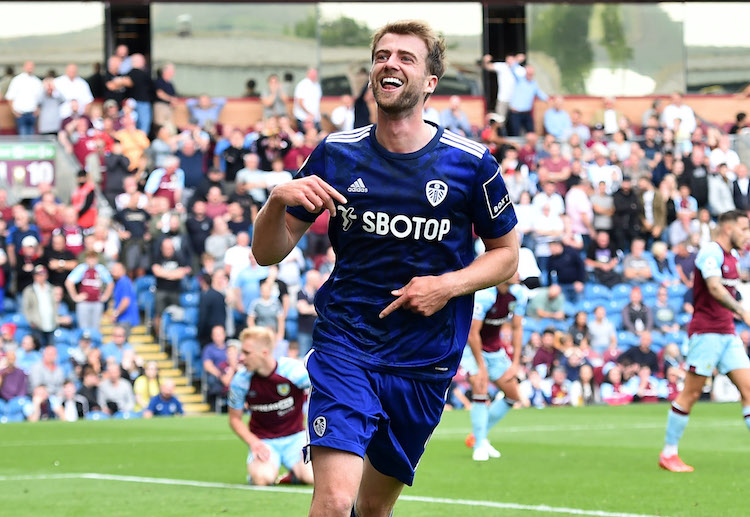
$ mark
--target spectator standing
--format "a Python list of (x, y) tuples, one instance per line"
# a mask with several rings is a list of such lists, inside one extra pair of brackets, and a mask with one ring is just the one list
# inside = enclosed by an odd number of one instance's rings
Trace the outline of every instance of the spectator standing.
[(116, 55), (111, 55), (107, 61), (107, 69), (104, 76), (105, 83), (104, 100), (113, 100), (117, 103), (118, 107), (122, 107), (126, 97), (127, 90), (132, 87), (132, 80), (124, 73), (119, 70), (122, 59)]
[(166, 237), (161, 242), (158, 252), (154, 258), (151, 269), (156, 279), (155, 308), (154, 324), (157, 335), (160, 327), (161, 314), (170, 305), (180, 305), (181, 282), (184, 277), (190, 274), (192, 268), (183, 257), (175, 252), (174, 242)]
[(33, 209), (35, 221), (41, 237), (41, 243), (44, 247), (48, 245), (53, 231), (61, 226), (63, 222), (62, 217), (63, 208), (62, 204), (57, 201), (53, 192), (49, 191), (41, 194), (41, 200), (34, 205)]
[(15, 267), (17, 254), (21, 249), (23, 240), (27, 237), (33, 237), (38, 243), (41, 239), (41, 235), (37, 226), (30, 223), (30, 214), (24, 207), (18, 206), (13, 212), (13, 224), (8, 229), (5, 239), (5, 243), (9, 265)]
[(641, 209), (639, 196), (632, 187), (632, 182), (629, 176), (623, 176), (621, 186), (613, 195), (613, 202), (615, 211), (613, 217), (613, 230), (612, 234), (614, 247), (619, 250), (626, 251), (629, 247), (630, 242), (641, 234), (640, 217), (640, 213)]
[(16, 261), (14, 274), (15, 278), (16, 294), (21, 295), (26, 287), (32, 284), (34, 271), (35, 267), (43, 262), (38, 242), (35, 237), (30, 235), (25, 237), (21, 242), (21, 249)]
[(22, 295), (22, 301), (23, 313), (30, 325), (33, 333), (42, 347), (52, 344), (53, 334), (57, 327), (57, 303), (54, 298), (53, 287), (47, 280), (47, 269), (41, 264), (34, 267), (33, 283), (24, 289)]
[(494, 110), (504, 123), (508, 120), (508, 109), (518, 78), (525, 76), (526, 71), (521, 65), (525, 59), (525, 54), (506, 55), (504, 62), (493, 62), (491, 54), (483, 55), (482, 61), (482, 65), (486, 70), (497, 74), (497, 82), (498, 86), (497, 97)]
[(546, 93), (542, 91), (534, 77), (535, 71), (532, 66), (526, 65), (526, 76), (518, 78), (509, 103), (510, 116), (509, 117), (509, 134), (512, 136), (520, 136), (524, 132), (534, 131), (534, 125), (532, 115), (532, 110), (536, 97), (545, 102), (548, 98)]
[(733, 182), (732, 186), (733, 194), (733, 198), (735, 205), (738, 210), (746, 211), (750, 210), (750, 180), (748, 177), (748, 167), (741, 163), (737, 166), (736, 173), (736, 178)]
[(261, 102), (263, 106), (263, 118), (266, 119), (273, 117), (286, 116), (288, 112), (288, 107), (287, 105), (289, 100), (280, 82), (277, 74), (270, 74), (267, 80), (267, 88), (261, 98)]
[(135, 288), (133, 283), (126, 273), (124, 265), (120, 262), (115, 262), (111, 267), (111, 274), (115, 283), (112, 296), (113, 300), (113, 304), (112, 315), (116, 324), (123, 327), (128, 331), (133, 327), (139, 324), (140, 320)]
[(277, 342), (282, 340), (284, 336), (285, 326), (285, 316), (284, 309), (279, 299), (272, 296), (272, 286), (270, 282), (265, 281), (260, 284), (260, 297), (252, 302), (248, 308), (248, 319), (247, 323), (248, 327), (263, 327), (271, 329), (275, 334)]
[(79, 328), (94, 330), (99, 329), (105, 303), (109, 300), (114, 287), (112, 276), (104, 266), (98, 263), (99, 254), (91, 250), (85, 253), (84, 263), (78, 265), (68, 276), (65, 282), (66, 288), (70, 296), (76, 303), (76, 314)]
[(619, 126), (618, 121), (624, 116), (621, 112), (615, 109), (615, 97), (605, 97), (603, 100), (603, 107), (593, 114), (593, 123), (596, 125), (601, 125), (605, 135), (612, 135), (619, 130)]
[(42, 87), (43, 91), (39, 106), (38, 127), (39, 134), (57, 136), (61, 128), (62, 120), (60, 114), (60, 107), (65, 101), (61, 94), (56, 90), (53, 78), (48, 77), (42, 80)]
[(729, 178), (729, 170), (726, 163), (722, 163), (716, 168), (716, 172), (709, 173), (708, 180), (708, 207), (712, 216), (717, 217), (721, 214), (735, 209), (732, 181)]
[(112, 415), (134, 411), (135, 407), (135, 397), (132, 385), (122, 377), (120, 365), (113, 361), (108, 362), (102, 381), (98, 387), (97, 400), (98, 404), (105, 413)]
[(118, 140), (115, 140), (111, 151), (105, 155), (105, 160), (106, 174), (104, 188), (104, 195), (112, 209), (116, 209), (116, 200), (117, 196), (124, 192), (124, 180), (129, 175), (130, 167), (130, 160), (123, 154), (122, 145)]
[(685, 104), (682, 94), (675, 92), (671, 96), (671, 103), (664, 107), (660, 121), (662, 126), (675, 131), (675, 121), (679, 120), (679, 128), (690, 134), (696, 129), (697, 125), (694, 111), (691, 107)]
[(293, 116), (297, 119), (297, 128), (301, 129), (304, 122), (308, 120), (314, 122), (317, 128), (319, 127), (320, 119), (320, 103), (322, 96), (322, 90), (318, 78), (318, 71), (314, 68), (309, 68), (306, 73), (306, 77), (297, 84), (294, 90)]
[(226, 376), (224, 371), (228, 363), (226, 339), (226, 334), (223, 326), (218, 325), (211, 328), (211, 342), (203, 348), (201, 358), (206, 378), (207, 399), (213, 410), (217, 409), (217, 399), (225, 395), (228, 391), (232, 375)]
[(4, 99), (4, 97), (7, 92), (10, 83), (15, 76), (15, 70), (13, 66), (6, 66), (4, 70), (4, 75), (0, 77), (0, 100)]
[(211, 339), (211, 333), (214, 328), (218, 326), (224, 327), (227, 322), (227, 307), (224, 293), (227, 287), (226, 275), (223, 270), (219, 269), (211, 275), (207, 273), (201, 276), (201, 284), (202, 290), (199, 303), (198, 319), (197, 324), (197, 335), (199, 340), (202, 344), (209, 343)]
[(341, 104), (332, 111), (330, 119), (337, 131), (349, 131), (354, 129), (354, 98), (350, 95), (346, 94), (341, 97)]
[(154, 82), (153, 86), (155, 93), (153, 108), (153, 115), (154, 123), (159, 126), (173, 126), (173, 111), (179, 100), (176, 91), (172, 82), (175, 74), (175, 68), (173, 64), (169, 63), (157, 71), (157, 77)]
[(146, 133), (136, 127), (136, 123), (133, 117), (126, 115), (121, 118), (122, 128), (114, 134), (115, 139), (119, 140), (122, 146), (122, 152), (128, 159), (130, 163), (129, 169), (132, 173), (144, 170), (146, 165), (145, 152), (150, 147), (150, 141)]
[(90, 229), (96, 223), (98, 211), (96, 196), (96, 187), (86, 171), (82, 169), (77, 173), (77, 187), (71, 195), (71, 205), (77, 212), (77, 223), (83, 230)]
[(16, 126), (18, 134), (22, 136), (27, 135), (32, 135), (36, 133), (36, 124), (37, 118), (44, 93), (42, 82), (39, 78), (34, 75), (34, 61), (26, 61), (23, 66), (23, 72), (12, 79), (5, 95), (5, 99), (11, 102), (11, 109), (16, 121)]
[(60, 107), (60, 116), (63, 120), (73, 115), (79, 115), (84, 113), (87, 107), (94, 99), (89, 86), (87, 82), (78, 75), (78, 69), (76, 64), (68, 64), (65, 70), (65, 74), (58, 77), (54, 80), (56, 90), (60, 92), (65, 101)]
[(148, 134), (151, 129), (152, 114), (151, 95), (153, 88), (151, 77), (146, 67), (146, 60), (143, 54), (135, 53), (130, 57), (132, 68), (125, 72), (129, 78), (131, 83), (130, 97), (136, 101), (137, 124), (138, 129)]
[(638, 190), (640, 198), (640, 206), (642, 211), (640, 217), (644, 238), (649, 239), (660, 239), (666, 228), (667, 216), (667, 204), (660, 191), (655, 189), (653, 184), (648, 176), (641, 176), (638, 180)]
[(159, 393), (151, 399), (149, 404), (143, 413), (143, 417), (148, 419), (154, 416), (169, 416), (184, 415), (184, 411), (182, 405), (179, 400), (174, 394), (175, 386), (174, 381), (170, 379), (165, 379), (160, 385), (160, 389)]
[(561, 240), (556, 240), (550, 243), (550, 255), (548, 264), (549, 272), (562, 289), (565, 299), (574, 303), (578, 302), (583, 294), (584, 284), (586, 280), (586, 274), (584, 262), (579, 251), (564, 245)]
[(297, 300), (298, 324), (298, 329), (297, 340), (299, 344), (299, 351), (300, 357), (305, 357), (312, 347), (312, 336), (314, 324), (317, 317), (317, 313), (314, 306), (314, 299), (322, 282), (322, 278), (319, 272), (315, 269), (311, 269), (305, 273), (305, 281), (303, 286), (298, 293)]
[(48, 281), (54, 286), (63, 287), (65, 280), (70, 272), (76, 267), (77, 263), (75, 256), (66, 246), (65, 236), (60, 230), (56, 230), (51, 237), (50, 244), (44, 251), (42, 262), (46, 267), (48, 271)]
[(226, 98), (220, 97), (212, 98), (205, 93), (196, 98), (187, 99), (185, 103), (189, 110), (191, 118), (199, 128), (205, 129), (207, 124), (215, 127), (219, 120), (220, 114), (226, 103)]

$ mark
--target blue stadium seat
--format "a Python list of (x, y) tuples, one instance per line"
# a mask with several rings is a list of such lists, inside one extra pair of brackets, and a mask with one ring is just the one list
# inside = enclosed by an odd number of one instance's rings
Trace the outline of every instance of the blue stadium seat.
[(654, 352), (658, 353), (669, 341), (667, 339), (665, 335), (660, 332), (652, 332), (652, 343), (651, 348)]
[(633, 346), (637, 346), (639, 342), (639, 338), (636, 334), (626, 331), (620, 331), (617, 333), (618, 347), (623, 351)]
[(77, 343), (74, 332), (69, 329), (58, 327), (53, 334), (55, 344), (66, 344), (70, 346), (76, 346)]
[(143, 312), (148, 319), (152, 319), (154, 315), (155, 309), (155, 296), (153, 291), (147, 289), (137, 294), (137, 302), (139, 307)]
[(285, 340), (296, 340), (298, 332), (298, 324), (297, 320), (291, 320), (287, 319), (285, 323)]
[(5, 315), (2, 319), (2, 323), (11, 323), (15, 324), (17, 328), (31, 328), (27, 320), (24, 315), (20, 312), (13, 312)]
[(118, 411), (111, 417), (114, 419), (120, 419), (124, 420), (133, 419), (137, 419), (142, 418), (142, 414), (140, 412), (128, 411)]
[(200, 294), (192, 292), (185, 292), (180, 295), (180, 304), (183, 308), (198, 307), (200, 300)]
[(200, 285), (197, 276), (187, 276), (182, 279), (181, 283), (181, 287), (183, 292), (192, 292), (199, 293), (200, 289)]
[(67, 344), (54, 344), (57, 351), (57, 364), (60, 365), (67, 363), (70, 363), (70, 346)]
[(665, 338), (668, 343), (675, 343), (681, 345), (687, 341), (688, 337), (687, 332), (681, 330), (676, 332), (672, 332), (665, 334)]
[(581, 304), (574, 303), (567, 301), (566, 301), (563, 306), (563, 310), (566, 315), (566, 316), (570, 317), (575, 315), (580, 309)]
[(87, 419), (85, 420), (105, 420), (110, 419), (109, 415), (101, 411), (92, 411), (87, 414), (85, 418)]
[(156, 278), (151, 275), (146, 275), (135, 279), (134, 284), (135, 289), (137, 294), (139, 294), (152, 288), (155, 288), (156, 282)]
[(18, 304), (14, 298), (10, 297), (6, 297), (3, 299), (3, 303), (2, 307), (3, 313), (13, 313), (18, 311)]
[(612, 295), (610, 288), (602, 284), (594, 283), (586, 283), (584, 286), (584, 295), (587, 299), (604, 298), (604, 299), (608, 298)]
[[(88, 329), (91, 336), (92, 345), (96, 347), (101, 346), (102, 342), (102, 335), (100, 331), (93, 329)], [(80, 338), (84, 331), (84, 329), (78, 328), (72, 331), (74, 338), (74, 344), (77, 345)]]
[(181, 359), (187, 362), (189, 360), (193, 361), (193, 364), (199, 359), (201, 350), (200, 343), (195, 339), (186, 337), (178, 342), (179, 355)]
[(644, 299), (652, 297), (655, 298), (658, 292), (659, 284), (651, 282), (649, 283), (645, 283), (640, 286), (643, 294)]
[[(622, 312), (614, 312), (616, 313), (607, 314), (606, 318), (612, 323), (616, 330), (622, 329)], [(592, 314), (591, 318), (594, 318)]]
[(199, 311), (197, 307), (191, 307), (185, 309), (184, 317), (184, 321), (193, 324), (197, 324), (199, 317)]
[(629, 284), (624, 283), (618, 284), (613, 287), (611, 291), (613, 297), (617, 299), (622, 299), (629, 300), (630, 293), (632, 290), (633, 286)]
[(522, 324), (524, 329), (528, 330), (531, 332), (537, 332), (541, 333), (544, 329), (541, 323), (541, 320), (534, 318), (529, 317), (525, 317)]
[(618, 314), (622, 312), (622, 310), (628, 302), (627, 300), (619, 299), (614, 299), (609, 301), (605, 304), (605, 308), (608, 315), (613, 314)]
[(579, 305), (580, 309), (581, 310), (588, 313), (593, 313), (595, 308), (600, 305), (604, 305), (607, 301), (600, 299), (583, 299)]
[(673, 284), (667, 287), (669, 297), (671, 298), (676, 297), (680, 297), (680, 301), (688, 289), (684, 284), (680, 283), (678, 284)]
[(686, 326), (690, 321), (692, 317), (692, 315), (687, 313), (680, 313), (676, 316), (676, 320), (678, 324), (682, 327)]

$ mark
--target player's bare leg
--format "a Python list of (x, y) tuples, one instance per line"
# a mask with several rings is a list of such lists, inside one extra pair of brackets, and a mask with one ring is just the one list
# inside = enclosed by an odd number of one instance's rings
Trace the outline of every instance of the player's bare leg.
[(294, 475), (301, 484), (313, 484), (314, 477), (313, 473), (313, 469), (311, 463), (306, 463), (302, 460), (296, 464), (292, 467), (292, 471)]
[(392, 514), (396, 501), (400, 494), (403, 488), (403, 483), (393, 477), (387, 476), (379, 472), (373, 467), (368, 458), (365, 461), (363, 474), (355, 504), (355, 511), (352, 515), (359, 517), (388, 517)]
[(264, 486), (274, 485), (278, 473), (278, 469), (272, 461), (261, 461), (256, 458), (247, 465), (249, 480), (253, 485)]
[(729, 379), (733, 382), (740, 392), (741, 396), (742, 410), (742, 414), (745, 422), (750, 430), (750, 369), (746, 368), (740, 368), (732, 371), (728, 373)]
[(320, 446), (311, 446), (312, 467), (314, 475), (314, 488), (309, 517), (350, 517), (363, 474), (364, 463), (362, 458), (355, 454)]
[(668, 416), (664, 447), (659, 459), (659, 467), (675, 472), (692, 472), (694, 467), (684, 464), (678, 455), (678, 444), (688, 423), (690, 410), (699, 399), (707, 377), (688, 372), (683, 390), (673, 402)]

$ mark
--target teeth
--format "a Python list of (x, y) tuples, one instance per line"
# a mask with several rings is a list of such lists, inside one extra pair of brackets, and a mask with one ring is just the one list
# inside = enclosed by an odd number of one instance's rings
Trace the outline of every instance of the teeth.
[(387, 77), (383, 79), (382, 80), (382, 84), (384, 85), (388, 84), (396, 86), (400, 86), (404, 83), (402, 81), (396, 78), (391, 77)]

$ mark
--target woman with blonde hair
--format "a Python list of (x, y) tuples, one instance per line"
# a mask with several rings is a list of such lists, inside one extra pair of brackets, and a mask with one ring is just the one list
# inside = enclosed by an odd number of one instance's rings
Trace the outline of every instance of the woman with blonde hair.
[(133, 388), (136, 400), (135, 411), (141, 411), (149, 406), (150, 399), (160, 393), (160, 385), (158, 373), (158, 364), (154, 361), (149, 361), (144, 369), (144, 373), (135, 380)]

